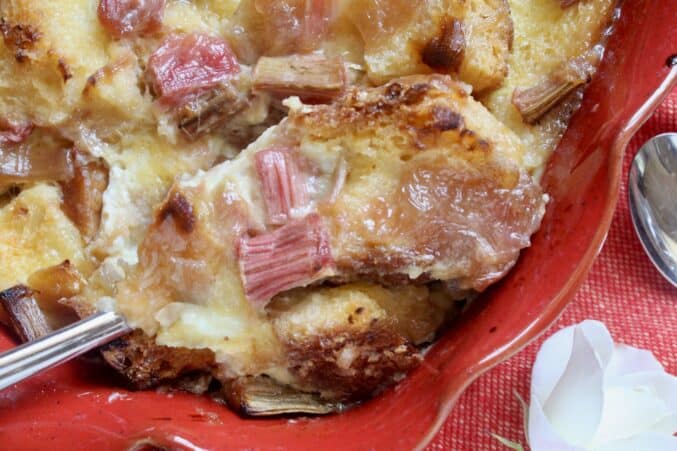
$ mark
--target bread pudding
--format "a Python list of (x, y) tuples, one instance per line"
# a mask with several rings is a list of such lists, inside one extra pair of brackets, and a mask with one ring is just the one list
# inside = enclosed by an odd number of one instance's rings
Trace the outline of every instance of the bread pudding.
[(8, 263), (0, 272), (0, 300), (7, 310), (6, 322), (16, 325), (15, 305), (30, 301), (45, 318), (47, 331), (102, 310), (120, 312), (135, 331), (101, 348), (102, 358), (138, 389), (165, 388), (210, 393), (247, 414), (328, 413), (376, 394), (421, 363), (423, 352), (473, 298), (506, 275), (538, 228), (549, 197), (538, 184), (543, 167), (561, 137), (603, 53), (603, 40), (613, 17), (614, 0), (547, 1), (523, 0), (229, 0), (62, 0), (51, 2), (8, 0), (0, 4), (0, 192), (0, 251)]

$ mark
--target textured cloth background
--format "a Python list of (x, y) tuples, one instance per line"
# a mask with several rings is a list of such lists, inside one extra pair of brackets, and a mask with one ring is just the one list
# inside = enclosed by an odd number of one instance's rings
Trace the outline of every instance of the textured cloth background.
[(531, 369), (536, 353), (545, 338), (562, 328), (586, 319), (596, 319), (605, 322), (615, 341), (651, 350), (670, 373), (677, 374), (677, 290), (662, 278), (646, 256), (635, 234), (628, 209), (627, 192), (627, 175), (633, 157), (643, 143), (656, 134), (677, 131), (677, 88), (631, 141), (624, 160), (623, 184), (614, 218), (606, 242), (587, 279), (560, 319), (542, 337), (509, 360), (499, 365), (475, 381), (462, 396), (443, 427), (427, 449), (431, 450), (507, 450), (488, 434), (492, 432), (526, 445), (523, 429), (521, 407), (512, 392), (517, 391), (528, 403)]

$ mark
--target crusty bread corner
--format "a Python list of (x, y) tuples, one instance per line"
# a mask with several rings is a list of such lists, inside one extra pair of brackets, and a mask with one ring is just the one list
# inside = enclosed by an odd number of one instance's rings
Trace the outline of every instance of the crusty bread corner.
[(106, 48), (110, 40), (98, 21), (96, 13), (97, 2), (86, 0), (52, 1), (18, 0), (7, 0), (0, 3), (0, 22), (3, 41), (0, 45), (0, 79), (4, 80), (0, 85), (0, 115), (14, 117), (21, 115), (42, 125), (59, 124), (67, 118), (79, 99), (88, 77), (101, 67), (108, 63)]
[(436, 0), (425, 4), (429, 14), (424, 14), (398, 30), (396, 34), (383, 42), (365, 43), (365, 61), (369, 78), (376, 84), (382, 84), (393, 78), (414, 74), (429, 73), (432, 69), (423, 62), (422, 54), (424, 47), (436, 39), (444, 39), (444, 26), (449, 20), (457, 19), (461, 21), (465, 39), (465, 46), (461, 64), (457, 71), (458, 78), (472, 86), (475, 93), (499, 87), (508, 72), (508, 59), (512, 45), (513, 27), (508, 0)]
[(156, 344), (154, 338), (150, 337), (138, 329), (130, 334), (117, 339), (101, 348), (101, 353), (105, 361), (122, 374), (134, 388), (145, 389), (164, 384), (175, 384), (189, 381), (197, 376), (207, 375), (214, 366), (214, 354), (209, 350), (161, 346)]
[(581, 56), (600, 41), (602, 34), (611, 21), (613, 11), (617, 4), (617, 0), (591, 0), (581, 1), (563, 10), (558, 1), (509, 0), (514, 27), (514, 42), (507, 77), (498, 89), (480, 94), (479, 98), (496, 117), (519, 136), (525, 147), (524, 165), (531, 171), (539, 174), (565, 131), (572, 113), (576, 110), (576, 102), (580, 97), (580, 91), (554, 108), (536, 124), (527, 124), (511, 101), (514, 89), (532, 87), (568, 60)]
[(499, 87), (508, 74), (508, 64), (513, 42), (513, 23), (508, 0), (470, 0), (468, 3), (470, 12), (466, 14), (464, 24), (467, 43), (463, 60), (459, 69), (459, 78), (463, 81), (472, 85), (475, 93), (480, 93)]
[(279, 296), (268, 309), (277, 335), (286, 347), (289, 371), (296, 377), (295, 386), (312, 391), (320, 391), (326, 398), (347, 400), (368, 397), (381, 387), (388, 384), (420, 363), (421, 355), (416, 345), (431, 341), (444, 318), (444, 312), (428, 300), (429, 293), (426, 287), (385, 288), (372, 284), (361, 283), (310, 290), (300, 290)]
[[(368, 154), (369, 146), (379, 149), (380, 160), (404, 161), (427, 149), (440, 149), (446, 153), (472, 159), (483, 156), (512, 168), (521, 168), (524, 149), (520, 140), (511, 130), (500, 122), (480, 103), (473, 99), (470, 86), (445, 75), (433, 74), (402, 77), (377, 88), (365, 89), (352, 88), (338, 101), (331, 105), (306, 108), (293, 102), (287, 103), (291, 108), (286, 126), (307, 141), (307, 146), (327, 146), (327, 142), (339, 139), (340, 142), (355, 141), (348, 147), (352, 152)], [(366, 174), (377, 172), (382, 168), (360, 167), (357, 160), (356, 165)]]

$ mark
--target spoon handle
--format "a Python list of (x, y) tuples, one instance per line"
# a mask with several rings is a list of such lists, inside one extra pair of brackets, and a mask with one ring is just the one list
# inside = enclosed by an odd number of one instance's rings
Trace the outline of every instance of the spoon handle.
[(10, 350), (0, 354), (0, 390), (25, 379), (35, 374), (56, 366), (110, 341), (131, 331), (124, 318), (115, 312), (105, 312), (96, 314), (38, 339), (18, 346)]

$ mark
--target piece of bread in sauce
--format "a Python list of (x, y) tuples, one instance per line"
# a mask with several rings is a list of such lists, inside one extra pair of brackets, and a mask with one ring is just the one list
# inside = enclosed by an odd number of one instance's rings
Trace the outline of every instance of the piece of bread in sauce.
[[(106, 294), (132, 325), (155, 337), (158, 345), (213, 350), (218, 367), (213, 373), (220, 380), (246, 375), (267, 374), (280, 381), (342, 399), (362, 396), (410, 369), (419, 361), (416, 345), (431, 339), (442, 322), (446, 310), (431, 301), (426, 282), (441, 280), (459, 290), (482, 290), (510, 268), (540, 221), (545, 203), (541, 190), (520, 167), (522, 150), (518, 140), (468, 94), (468, 87), (443, 75), (401, 78), (379, 88), (352, 89), (331, 105), (307, 106), (291, 99), (289, 118), (269, 130), (233, 160), (177, 182), (155, 212), (155, 219), (139, 248), (139, 264), (124, 269), (126, 275)], [(265, 193), (260, 156), (268, 154), (293, 158), (304, 181), (305, 203), (287, 212), (289, 217), (280, 222), (270, 214), (272, 198)], [(247, 265), (259, 242), (271, 238), (282, 253), (271, 255), (274, 275)], [(300, 274), (283, 274), (300, 259), (314, 258), (317, 245), (332, 249)], [(80, 302), (96, 305), (103, 295), (92, 286)], [(362, 318), (350, 314), (358, 310), (369, 313)], [(252, 287), (262, 276), (264, 285)]]
[(0, 254), (7, 263), (0, 273), (0, 291), (20, 283), (26, 284), (30, 275), (37, 269), (56, 265), (67, 259), (80, 268), (87, 266), (81, 236), (77, 229), (61, 209), (61, 194), (56, 186), (38, 185), (23, 191), (0, 209)]
[[(364, 40), (364, 58), (368, 76), (373, 83), (381, 84), (395, 77), (434, 71), (444, 73), (457, 74), (459, 79), (473, 86), (475, 93), (499, 87), (508, 72), (508, 60), (512, 43), (512, 22), (510, 10), (507, 0), (433, 0), (412, 2), (401, 0), (389, 2), (368, 1), (355, 0), (348, 3), (345, 14), (348, 20), (354, 21)], [(450, 40), (459, 40), (457, 49), (450, 49)]]
[(0, 47), (0, 79), (4, 81), (0, 85), (0, 116), (21, 117), (42, 124), (58, 124), (66, 120), (79, 100), (89, 76), (109, 62), (106, 46), (110, 39), (100, 26), (96, 14), (97, 3), (87, 0), (53, 1), (8, 0), (0, 3), (0, 28), (4, 42)]
[(618, 2), (614, 0), (588, 0), (575, 2), (572, 6), (562, 9), (559, 2), (534, 0), (509, 0), (514, 26), (514, 43), (507, 76), (500, 88), (487, 93), (480, 93), (478, 99), (502, 122), (518, 135), (525, 148), (524, 163), (530, 171), (539, 175), (567, 127), (571, 116), (576, 110), (582, 96), (583, 88), (577, 90), (555, 107), (535, 124), (526, 123), (511, 101), (515, 88), (527, 88), (537, 84), (568, 61), (586, 54), (594, 46), (599, 43), (612, 20), (613, 12)]
[(268, 309), (275, 332), (286, 350), (288, 369), (295, 379), (295, 386), (308, 391), (320, 391), (325, 398), (345, 400), (364, 399), (386, 384), (393, 381), (419, 364), (422, 357), (417, 346), (432, 341), (445, 316), (445, 310), (431, 301), (429, 287), (422, 286), (384, 287), (366, 282), (335, 287), (302, 289), (278, 296)]

